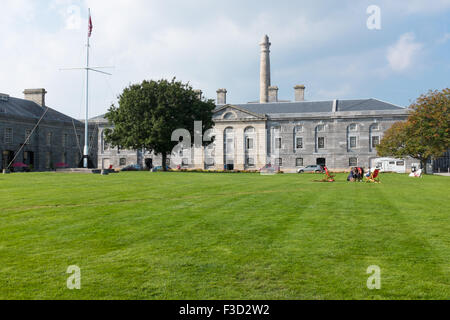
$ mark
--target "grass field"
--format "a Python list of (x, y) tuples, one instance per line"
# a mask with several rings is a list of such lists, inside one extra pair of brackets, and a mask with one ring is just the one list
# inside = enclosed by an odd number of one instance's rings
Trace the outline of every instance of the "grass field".
[[(262, 176), (255, 174), (137, 173), (123, 173), (108, 176), (44, 173), (0, 175), (0, 299), (450, 299), (450, 178), (429, 176), (415, 180), (402, 175), (381, 175), (382, 184), (346, 183), (344, 175), (338, 175), (338, 182), (331, 184), (311, 182), (322, 176), (302, 175)], [(68, 290), (66, 270), (71, 264), (81, 267), (82, 290)], [(368, 290), (366, 283), (369, 276), (366, 272), (371, 264), (381, 267), (382, 290)]]

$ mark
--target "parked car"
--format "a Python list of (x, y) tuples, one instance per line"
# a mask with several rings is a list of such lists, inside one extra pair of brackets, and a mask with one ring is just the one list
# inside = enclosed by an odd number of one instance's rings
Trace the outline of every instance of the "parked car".
[[(156, 166), (158, 167), (154, 167), (152, 170), (152, 172), (158, 172), (163, 170), (163, 167), (161, 166)], [(166, 167), (167, 172), (169, 170), (171, 170), (171, 168), (167, 166)]]
[(129, 165), (121, 169), (121, 171), (140, 171), (144, 169), (138, 164), (132, 164), (130, 165)]
[(297, 172), (300, 173), (324, 173), (324, 169), (322, 166), (318, 165), (310, 165), (305, 167), (299, 168)]

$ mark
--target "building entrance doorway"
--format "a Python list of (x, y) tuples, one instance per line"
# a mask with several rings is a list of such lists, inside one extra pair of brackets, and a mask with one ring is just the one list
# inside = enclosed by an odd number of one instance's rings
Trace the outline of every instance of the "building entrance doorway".
[(319, 158), (318, 157), (317, 162), (316, 164), (320, 166), (325, 167), (326, 165), (326, 159), (324, 158)]
[(14, 152), (12, 151), (3, 151), (2, 154), (2, 169), (7, 169), (8, 165), (13, 161), (14, 157)]
[(149, 170), (153, 169), (153, 159), (149, 158), (145, 159), (145, 165), (147, 170)]
[(34, 152), (29, 151), (25, 151), (24, 154), (24, 164), (28, 165), (29, 166), (33, 166), (34, 168)]
[(232, 163), (228, 163), (225, 165), (225, 169), (228, 171), (233, 171), (234, 169), (234, 164)]

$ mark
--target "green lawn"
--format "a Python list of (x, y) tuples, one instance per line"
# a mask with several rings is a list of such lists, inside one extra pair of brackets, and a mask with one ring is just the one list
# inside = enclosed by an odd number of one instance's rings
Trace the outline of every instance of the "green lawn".
[[(422, 179), (412, 179), (403, 175), (381, 175), (382, 184), (345, 183), (345, 175), (339, 175), (335, 184), (311, 182), (322, 176), (302, 175), (262, 176), (255, 174), (139, 173), (123, 173), (107, 176), (45, 173), (0, 175), (0, 299), (450, 299), (450, 178), (427, 176)], [(67, 269), (71, 265), (80, 266), (82, 274), (82, 289), (73, 291), (66, 289)], [(381, 267), (382, 290), (368, 290), (366, 270), (371, 264)]]

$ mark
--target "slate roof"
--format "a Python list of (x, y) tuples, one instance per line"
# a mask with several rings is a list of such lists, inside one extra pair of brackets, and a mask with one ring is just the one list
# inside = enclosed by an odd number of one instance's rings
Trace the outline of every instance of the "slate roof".
[[(0, 100), (0, 115), (13, 116), (35, 120), (39, 120), (42, 116), (46, 109), (42, 107), (34, 102), (22, 99), (15, 98), (10, 96), (7, 101)], [(63, 122), (72, 123), (73, 120), (77, 124), (82, 124), (81, 122), (55, 110), (50, 107), (43, 120)]]
[[(334, 101), (305, 101), (301, 102), (288, 102), (268, 103), (228, 104), (231, 106), (235, 106), (241, 109), (246, 110), (252, 113), (263, 115), (297, 114), (308, 113), (331, 113), (333, 110), (333, 105)], [(338, 100), (337, 112), (376, 111), (385, 111), (406, 110), (405, 108), (375, 99), (361, 99), (357, 100)], [(92, 121), (107, 121), (104, 114), (90, 119)], [(216, 111), (225, 106), (223, 105), (218, 105)]]
[[(271, 114), (290, 114), (313, 113), (329, 113), (333, 111), (333, 105), (334, 101), (306, 101), (302, 102), (290, 102), (286, 103), (282, 102), (278, 103), (266, 103), (262, 104), (258, 103), (240, 104), (230, 104), (253, 113), (270, 115)], [(338, 100), (337, 112), (358, 111), (374, 111), (397, 110), (406, 110), (404, 108), (385, 102), (375, 99), (362, 99), (358, 100)], [(217, 107), (219, 108), (223, 107), (223, 105)]]

